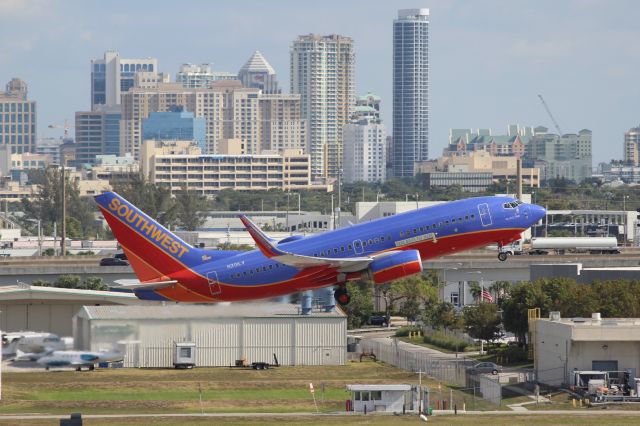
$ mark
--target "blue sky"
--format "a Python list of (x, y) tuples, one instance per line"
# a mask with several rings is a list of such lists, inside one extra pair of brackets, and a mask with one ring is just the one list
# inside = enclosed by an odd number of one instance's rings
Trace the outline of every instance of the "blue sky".
[(89, 108), (90, 59), (102, 57), (104, 50), (114, 48), (124, 57), (158, 57), (160, 70), (175, 75), (180, 63), (212, 62), (215, 70), (236, 72), (256, 49), (262, 52), (278, 73), (281, 85), (288, 91), (289, 47), (296, 35), (311, 33), (336, 33), (353, 37), (356, 45), (356, 80), (358, 93), (374, 92), (382, 96), (385, 122), (391, 132), (391, 88), (392, 22), (399, 8), (429, 7), (431, 15), (430, 52), (430, 157), (439, 156), (447, 140), (449, 128), (489, 127), (501, 135), (509, 124), (553, 126), (536, 95), (542, 93), (564, 132), (576, 132), (584, 127), (593, 130), (594, 163), (622, 157), (623, 132), (640, 123), (640, 26), (636, 25), (640, 12), (640, 2), (632, 0), (439, 0), (425, 1), (327, 0), (320, 2), (286, 1), (148, 1), (0, 0), (0, 85), (15, 76), (28, 82), (31, 97), (39, 102), (39, 136), (59, 136), (61, 132), (46, 125), (73, 119), (75, 111)]

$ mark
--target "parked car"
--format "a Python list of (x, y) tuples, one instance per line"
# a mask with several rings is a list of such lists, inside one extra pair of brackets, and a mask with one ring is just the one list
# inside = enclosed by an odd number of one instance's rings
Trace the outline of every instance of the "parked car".
[(117, 253), (112, 257), (119, 259), (127, 261), (128, 260), (127, 257), (126, 253), (122, 252), (121, 253)]
[(494, 363), (490, 362), (482, 362), (466, 369), (471, 374), (481, 374), (490, 373), (497, 376), (498, 373), (503, 371), (503, 367)]
[(127, 266), (130, 264), (125, 260), (123, 260), (118, 258), (112, 257), (114, 258), (105, 258), (101, 259), (100, 264), (100, 266)]
[(388, 325), (387, 322), (386, 317), (383, 315), (371, 315), (368, 322), (370, 326), (371, 325), (385, 327)]

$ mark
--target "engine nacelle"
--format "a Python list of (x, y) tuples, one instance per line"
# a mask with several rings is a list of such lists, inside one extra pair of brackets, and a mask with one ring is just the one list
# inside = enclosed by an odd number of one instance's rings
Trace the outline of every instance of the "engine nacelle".
[(375, 284), (381, 284), (398, 279), (421, 273), (423, 269), (420, 255), (418, 250), (407, 250), (405, 251), (395, 252), (386, 256), (374, 260), (369, 267), (369, 273)]

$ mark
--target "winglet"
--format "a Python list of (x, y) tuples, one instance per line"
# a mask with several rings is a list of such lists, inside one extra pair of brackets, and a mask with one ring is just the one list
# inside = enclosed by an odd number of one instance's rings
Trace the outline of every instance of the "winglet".
[(287, 254), (281, 250), (277, 249), (274, 241), (262, 232), (248, 217), (244, 215), (240, 215), (239, 217), (243, 224), (254, 240), (257, 246), (266, 258), (270, 258)]

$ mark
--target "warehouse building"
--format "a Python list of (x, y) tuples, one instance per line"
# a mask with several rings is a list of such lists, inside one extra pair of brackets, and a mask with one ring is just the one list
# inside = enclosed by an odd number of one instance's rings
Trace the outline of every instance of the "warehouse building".
[[(72, 289), (34, 286), (26, 284), (0, 286), (0, 329), (4, 332), (33, 331), (54, 333), (60, 336), (72, 336), (72, 317), (85, 305), (102, 305), (151, 304), (147, 301), (141, 301), (132, 293)], [(152, 305), (159, 302), (151, 302)]]
[(628, 371), (633, 378), (640, 372), (640, 318), (601, 318), (599, 313), (594, 313), (591, 318), (561, 318), (559, 312), (551, 312), (549, 319), (540, 319), (535, 321), (534, 334), (531, 339), (534, 343), (534, 364), (539, 382), (554, 386), (570, 384), (571, 371)]
[(313, 312), (309, 315), (300, 315), (300, 306), (278, 303), (235, 303), (231, 304), (203, 305), (132, 306), (86, 306), (73, 318), (75, 348), (83, 350), (98, 350), (109, 349), (117, 345), (125, 345), (124, 367), (172, 367), (175, 344), (181, 342), (195, 343), (196, 367), (235, 366), (237, 359), (249, 362), (273, 362), (274, 353), (280, 365), (343, 365), (346, 361), (346, 342), (347, 318), (341, 311), (325, 312)]

